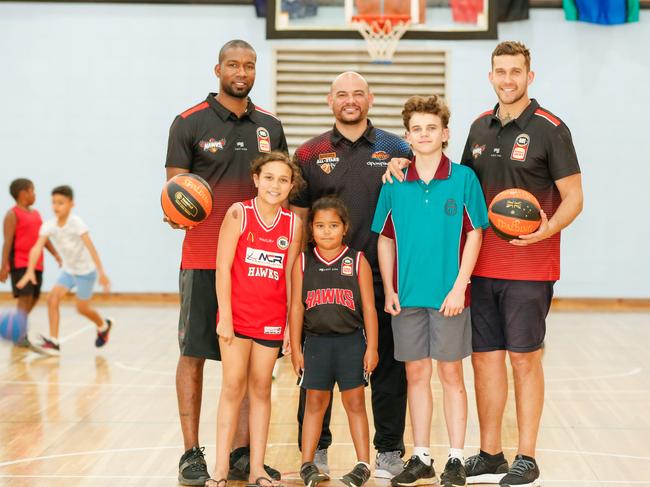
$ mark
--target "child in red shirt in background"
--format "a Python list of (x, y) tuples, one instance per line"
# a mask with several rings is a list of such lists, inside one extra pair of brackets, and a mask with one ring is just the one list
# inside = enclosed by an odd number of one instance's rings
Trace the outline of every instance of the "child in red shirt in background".
[[(17, 299), (17, 307), (18, 311), (28, 315), (39, 299), (42, 282), (43, 256), (39, 258), (36, 268), (37, 284), (30, 283), (21, 289), (17, 289), (16, 285), (25, 273), (28, 266), (29, 252), (38, 239), (39, 231), (42, 223), (42, 219), (38, 211), (32, 207), (36, 198), (34, 184), (28, 179), (20, 178), (13, 181), (10, 185), (9, 190), (16, 203), (6, 214), (4, 220), (4, 242), (2, 252), (2, 262), (0, 266), (0, 282), (5, 282), (10, 274), (11, 278), (13, 296)], [(45, 247), (61, 266), (61, 259), (52, 244), (48, 241)], [(17, 345), (30, 346), (26, 336), (24, 341)]]

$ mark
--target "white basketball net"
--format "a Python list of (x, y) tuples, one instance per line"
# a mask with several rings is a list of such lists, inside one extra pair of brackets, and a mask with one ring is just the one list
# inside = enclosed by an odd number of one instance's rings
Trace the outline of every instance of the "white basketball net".
[(410, 25), (410, 20), (393, 20), (389, 18), (361, 19), (356, 17), (352, 19), (352, 25), (357, 28), (364, 38), (366, 42), (368, 52), (373, 62), (380, 63), (391, 63), (394, 53), (401, 38), (408, 29)]

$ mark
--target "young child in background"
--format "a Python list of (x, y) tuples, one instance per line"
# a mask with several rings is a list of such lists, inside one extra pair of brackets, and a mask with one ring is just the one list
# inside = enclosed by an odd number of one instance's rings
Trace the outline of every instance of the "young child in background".
[[(36, 304), (40, 296), (42, 282), (43, 260), (43, 254), (39, 253), (34, 269), (35, 282), (30, 282), (22, 288), (18, 288), (17, 284), (25, 274), (28, 266), (30, 248), (34, 246), (37, 241), (42, 222), (39, 212), (32, 207), (35, 202), (36, 197), (34, 185), (29, 179), (19, 178), (10, 183), (9, 192), (17, 204), (7, 212), (4, 219), (4, 242), (2, 252), (2, 262), (0, 266), (0, 282), (5, 282), (10, 274), (11, 278), (13, 296), (17, 299), (17, 309), (27, 316)], [(60, 265), (62, 260), (48, 239), (44, 245)], [(24, 342), (18, 345), (28, 346), (29, 342), (26, 336)]]
[(217, 417), (217, 458), (213, 478), (205, 483), (206, 487), (225, 487), (229, 469), (229, 459), (241, 403), (247, 391), (250, 402), (249, 418), (250, 440), (250, 465), (249, 482), (260, 487), (268, 487), (278, 485), (263, 468), (271, 410), (271, 397), (272, 371), (281, 347), (286, 348), (289, 336), (285, 331), (287, 319), (287, 298), (290, 287), (290, 269), (300, 250), (302, 226), (299, 217), (282, 207), (291, 192), (299, 190), (301, 181), (300, 170), (283, 152), (269, 152), (252, 161), (251, 172), (258, 194), (251, 200), (233, 204), (225, 215), (219, 234), (216, 267), (216, 288), (218, 304), (217, 329), (222, 362), (222, 380)]
[(43, 248), (50, 239), (60, 254), (62, 263), (62, 272), (48, 296), (49, 337), (42, 336), (42, 342), (33, 345), (34, 349), (47, 355), (59, 355), (60, 351), (59, 341), (60, 301), (71, 289), (76, 289), (76, 308), (78, 312), (92, 321), (97, 327), (96, 347), (103, 347), (108, 340), (113, 322), (107, 318), (102, 318), (90, 304), (96, 279), (107, 293), (110, 289), (110, 282), (104, 271), (101, 261), (90, 237), (87, 226), (78, 216), (71, 214), (74, 203), (73, 190), (68, 186), (60, 186), (52, 189), (52, 209), (56, 217), (42, 224), (36, 244), (30, 249), (28, 268), (16, 286), (20, 289), (37, 282), (36, 267)]
[(395, 359), (405, 362), (408, 387), (408, 400), (414, 444), (414, 450), (403, 471), (391, 479), (393, 487), (403, 487), (435, 483), (436, 477), (430, 450), (430, 437), (433, 403), (431, 385), (432, 359), (437, 361), (438, 375), (443, 388), (444, 413), (450, 445), (449, 455), (439, 483), (444, 487), (461, 487), (466, 485), (463, 452), (467, 418), (467, 399), (463, 376), (462, 359), (470, 355), (472, 350), (468, 284), (477, 259), (482, 240), (482, 229), (488, 226), (486, 205), (478, 179), (471, 169), (451, 162), (443, 152), (449, 137), (448, 124), (450, 113), (443, 101), (435, 95), (430, 97), (415, 96), (408, 99), (402, 112), (406, 135), (415, 157), (407, 169), (404, 181), (399, 184), (386, 184), (382, 187), (371, 229), (379, 234), (378, 247), (379, 264), (385, 291), (385, 310), (392, 315)]
[(334, 384), (338, 383), (358, 461), (352, 470), (340, 479), (350, 487), (361, 487), (370, 478), (369, 451), (369, 429), (365, 406), (365, 386), (378, 361), (378, 324), (375, 306), (371, 267), (362, 252), (350, 248), (342, 242), (349, 229), (349, 218), (347, 209), (341, 200), (331, 195), (315, 201), (309, 213), (307, 228), (316, 248), (302, 253), (292, 269), (292, 297), (289, 317), (293, 368), (300, 378), (299, 384), (307, 391), (302, 434), (302, 463), (300, 475), (306, 486), (313, 487), (329, 477), (314, 465), (314, 456), (321, 432), (324, 415), (329, 403)]

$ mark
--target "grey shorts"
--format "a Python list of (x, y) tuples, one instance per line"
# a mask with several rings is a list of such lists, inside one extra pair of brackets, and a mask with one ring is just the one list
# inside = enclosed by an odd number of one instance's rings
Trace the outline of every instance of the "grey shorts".
[(430, 358), (441, 361), (454, 361), (461, 360), (471, 354), (472, 350), (471, 317), (469, 308), (465, 308), (461, 314), (453, 317), (444, 317), (438, 310), (431, 308), (411, 307), (409, 308), (402, 308), (400, 314), (392, 317), (392, 328), (394, 340), (394, 356), (396, 360), (404, 362)]

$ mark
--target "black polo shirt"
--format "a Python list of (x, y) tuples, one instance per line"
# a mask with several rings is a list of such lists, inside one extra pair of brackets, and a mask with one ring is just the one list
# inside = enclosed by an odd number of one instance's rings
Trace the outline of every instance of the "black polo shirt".
[(166, 162), (165, 166), (183, 168), (206, 179), (213, 188), (215, 199), (212, 213), (204, 222), (186, 233), (184, 242), (181, 269), (215, 269), (218, 233), (225, 213), (233, 203), (254, 197), (256, 192), (250, 173), (250, 162), (259, 155), (274, 150), (289, 151), (281, 123), (273, 114), (258, 107), (249, 99), (246, 111), (240, 118), (215, 100), (216, 93), (210, 93), (205, 101), (185, 111), (176, 117), (170, 129)]
[[(532, 99), (529, 105), (518, 118), (503, 126), (496, 114), (498, 106), (480, 115), (471, 126), (462, 159), (462, 164), (472, 167), (477, 174), (488, 204), (497, 193), (510, 188), (519, 188), (529, 191), (534, 195), (550, 219), (562, 201), (554, 181), (579, 173), (580, 169), (569, 129), (560, 119), (546, 109), (540, 107), (536, 100)], [(516, 247), (497, 237), (491, 229), (485, 232), (481, 253), (473, 274), (480, 276), (505, 279), (536, 280), (558, 280), (560, 272), (560, 234), (527, 247)]]
[(381, 179), (391, 158), (396, 157), (411, 158), (411, 152), (407, 142), (400, 137), (389, 132), (376, 128), (368, 120), (368, 127), (362, 136), (354, 142), (347, 139), (338, 131), (336, 127), (306, 142), (297, 149), (295, 154), (296, 162), (300, 165), (306, 185), (299, 195), (291, 200), (291, 204), (302, 207), (310, 207), (313, 202), (322, 196), (334, 194), (341, 198), (349, 210), (351, 225), (347, 240), (351, 248), (364, 252), (372, 268), (375, 284), (381, 288), (381, 278), (379, 271), (377, 256), (377, 235), (370, 231), (373, 218), (382, 183)]

